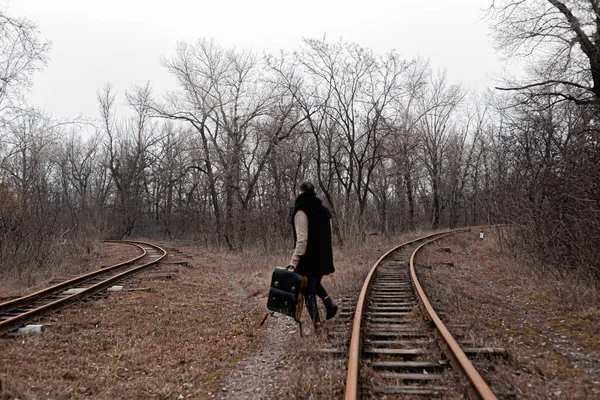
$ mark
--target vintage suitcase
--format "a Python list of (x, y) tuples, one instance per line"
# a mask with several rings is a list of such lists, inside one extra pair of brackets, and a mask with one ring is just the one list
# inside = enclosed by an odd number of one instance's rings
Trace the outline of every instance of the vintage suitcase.
[(299, 321), (301, 316), (303, 303), (303, 292), (306, 288), (307, 278), (300, 274), (282, 267), (276, 267), (273, 273), (271, 283), (267, 305), (269, 310), (287, 315)]

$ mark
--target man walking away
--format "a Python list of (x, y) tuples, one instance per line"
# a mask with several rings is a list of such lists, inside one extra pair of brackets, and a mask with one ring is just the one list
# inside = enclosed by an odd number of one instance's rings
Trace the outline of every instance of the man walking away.
[(314, 323), (319, 322), (319, 317), (314, 294), (321, 298), (326, 308), (326, 319), (331, 319), (336, 315), (338, 308), (329, 296), (321, 283), (322, 276), (334, 273), (331, 226), (331, 213), (322, 203), (320, 199), (316, 197), (313, 182), (304, 179), (300, 186), (300, 193), (296, 199), (293, 212), (291, 216), (295, 243), (295, 249), (288, 268), (308, 277), (307, 290), (307, 307)]

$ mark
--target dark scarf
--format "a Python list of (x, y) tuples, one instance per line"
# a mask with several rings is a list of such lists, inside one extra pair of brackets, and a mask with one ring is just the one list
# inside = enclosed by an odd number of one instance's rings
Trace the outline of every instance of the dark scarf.
[(302, 193), (297, 196), (295, 201), (294, 208), (291, 214), (290, 222), (293, 224), (294, 222), (294, 217), (296, 213), (300, 210), (304, 211), (307, 215), (315, 209), (322, 205), (322, 200), (316, 197), (315, 193)]

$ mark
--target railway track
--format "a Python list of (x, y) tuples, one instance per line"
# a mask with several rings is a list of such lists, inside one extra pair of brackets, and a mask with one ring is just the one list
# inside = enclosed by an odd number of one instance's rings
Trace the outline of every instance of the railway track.
[(345, 400), (353, 400), (359, 398), (404, 398), (438, 396), (455, 398), (467, 395), (471, 398), (484, 399), (496, 399), (495, 395), (481, 377), (465, 353), (478, 354), (486, 350), (469, 347), (469, 343), (453, 337), (433, 308), (419, 283), (415, 270), (415, 255), (426, 245), (453, 234), (469, 231), (464, 229), (430, 235), (395, 247), (381, 257), (372, 267), (364, 283), (355, 308), (348, 356)]
[(61, 308), (73, 301), (86, 298), (109, 288), (119, 281), (133, 274), (156, 264), (166, 256), (167, 252), (160, 247), (149, 243), (128, 241), (122, 241), (118, 243), (126, 243), (138, 247), (141, 251), (140, 255), (124, 262), (97, 270), (57, 284), (28, 295), (2, 303), (0, 303), (0, 336), (18, 328), (27, 322), (39, 317), (44, 314)]

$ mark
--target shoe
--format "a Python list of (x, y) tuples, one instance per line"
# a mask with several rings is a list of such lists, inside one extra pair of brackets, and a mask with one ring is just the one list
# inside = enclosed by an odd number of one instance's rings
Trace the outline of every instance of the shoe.
[(338, 310), (338, 306), (333, 302), (329, 296), (324, 299), (323, 300), (326, 310), (326, 319), (328, 320), (332, 318), (336, 315)]
[(321, 322), (314, 322), (314, 331), (315, 333), (319, 333), (321, 330)]

